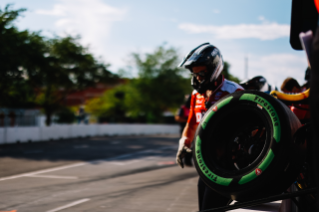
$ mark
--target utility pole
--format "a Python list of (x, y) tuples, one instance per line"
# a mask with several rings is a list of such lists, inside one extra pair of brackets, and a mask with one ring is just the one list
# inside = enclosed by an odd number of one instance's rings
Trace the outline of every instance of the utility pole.
[(248, 79), (248, 56), (245, 56), (245, 79)]

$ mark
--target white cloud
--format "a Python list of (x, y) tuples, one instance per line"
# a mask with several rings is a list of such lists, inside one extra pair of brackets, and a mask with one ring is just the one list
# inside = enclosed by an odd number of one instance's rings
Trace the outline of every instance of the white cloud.
[(64, 5), (61, 5), (57, 4), (59, 5), (54, 5), (53, 9), (51, 10), (43, 10), (41, 9), (36, 11), (37, 14), (50, 15), (57, 16), (61, 16), (65, 15), (66, 11), (66, 7), (65, 9)]
[(122, 20), (126, 14), (127, 10), (113, 7), (106, 4), (101, 0), (59, 0), (57, 4), (50, 10), (37, 10), (36, 13), (38, 14), (55, 16), (57, 19), (55, 22), (55, 26), (57, 29), (59, 35), (63, 35), (67, 34), (74, 35), (81, 35), (81, 42), (85, 45), (91, 44), (90, 45), (98, 55), (102, 55), (105, 51), (105, 47), (108, 36), (110, 35), (112, 26), (114, 22)]
[(215, 10), (214, 8), (213, 13), (218, 14), (220, 13), (220, 11), (216, 9)]
[(199, 25), (188, 23), (184, 23), (177, 26), (181, 29), (189, 33), (199, 34), (202, 33), (207, 33), (215, 35), (216, 38), (221, 39), (237, 39), (250, 38), (254, 38), (262, 40), (273, 40), (278, 38), (285, 37), (289, 36), (290, 30), (290, 25), (274, 23), (252, 24), (227, 25), (220, 26), (210, 25)]
[(265, 17), (261, 16), (260, 17), (259, 15), (258, 20), (263, 21), (265, 21)]
[[(248, 55), (248, 78), (260, 75), (264, 76), (271, 85), (276, 86), (280, 88), (282, 82), (288, 77), (292, 77), (296, 79), (300, 84), (304, 84), (304, 78), (305, 72), (307, 65), (307, 61), (305, 56), (303, 57), (298, 54), (282, 54), (258, 55)], [(239, 59), (237, 54), (236, 56), (229, 55), (225, 60), (230, 62), (231, 66), (230, 72), (239, 78), (244, 79), (244, 55)], [(299, 52), (302, 54), (303, 52)]]

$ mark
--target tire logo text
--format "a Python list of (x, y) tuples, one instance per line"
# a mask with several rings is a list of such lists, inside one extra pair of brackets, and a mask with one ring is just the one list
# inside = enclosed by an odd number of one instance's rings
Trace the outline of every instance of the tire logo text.
[(257, 96), (256, 95), (254, 101), (257, 102), (267, 110), (271, 116), (271, 118), (272, 118), (274, 122), (274, 126), (278, 126), (279, 125), (278, 120), (278, 119), (275, 112), (269, 104), (262, 99)]

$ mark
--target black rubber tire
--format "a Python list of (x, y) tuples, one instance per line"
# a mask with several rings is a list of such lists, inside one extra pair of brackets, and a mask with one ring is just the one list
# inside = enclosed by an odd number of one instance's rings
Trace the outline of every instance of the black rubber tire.
[(295, 180), (304, 161), (305, 155), (305, 144), (301, 143), (293, 143), (293, 134), (302, 125), (297, 117), (290, 111), (288, 107), (273, 97), (264, 93), (256, 91), (241, 91), (228, 95), (217, 102), (208, 110), (198, 126), (194, 140), (195, 142), (193, 154), (195, 166), (201, 178), (210, 188), (227, 197), (240, 201), (266, 197), (270, 195), (279, 194), (285, 191)]

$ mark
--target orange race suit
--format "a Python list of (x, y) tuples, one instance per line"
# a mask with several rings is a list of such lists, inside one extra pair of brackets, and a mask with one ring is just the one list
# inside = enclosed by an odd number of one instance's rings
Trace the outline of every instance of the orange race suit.
[[(200, 122), (201, 119), (205, 113), (205, 112), (209, 109), (205, 107), (208, 100), (211, 106), (212, 105), (218, 101), (218, 100), (227, 95), (234, 92), (243, 90), (245, 89), (236, 83), (223, 78), (221, 84), (215, 89), (209, 99), (204, 95), (199, 93), (195, 90), (192, 93), (190, 109), (190, 111), (187, 123), (192, 127), (193, 126), (197, 126)], [(191, 140), (188, 140), (185, 144), (186, 146), (190, 147), (191, 145)]]

